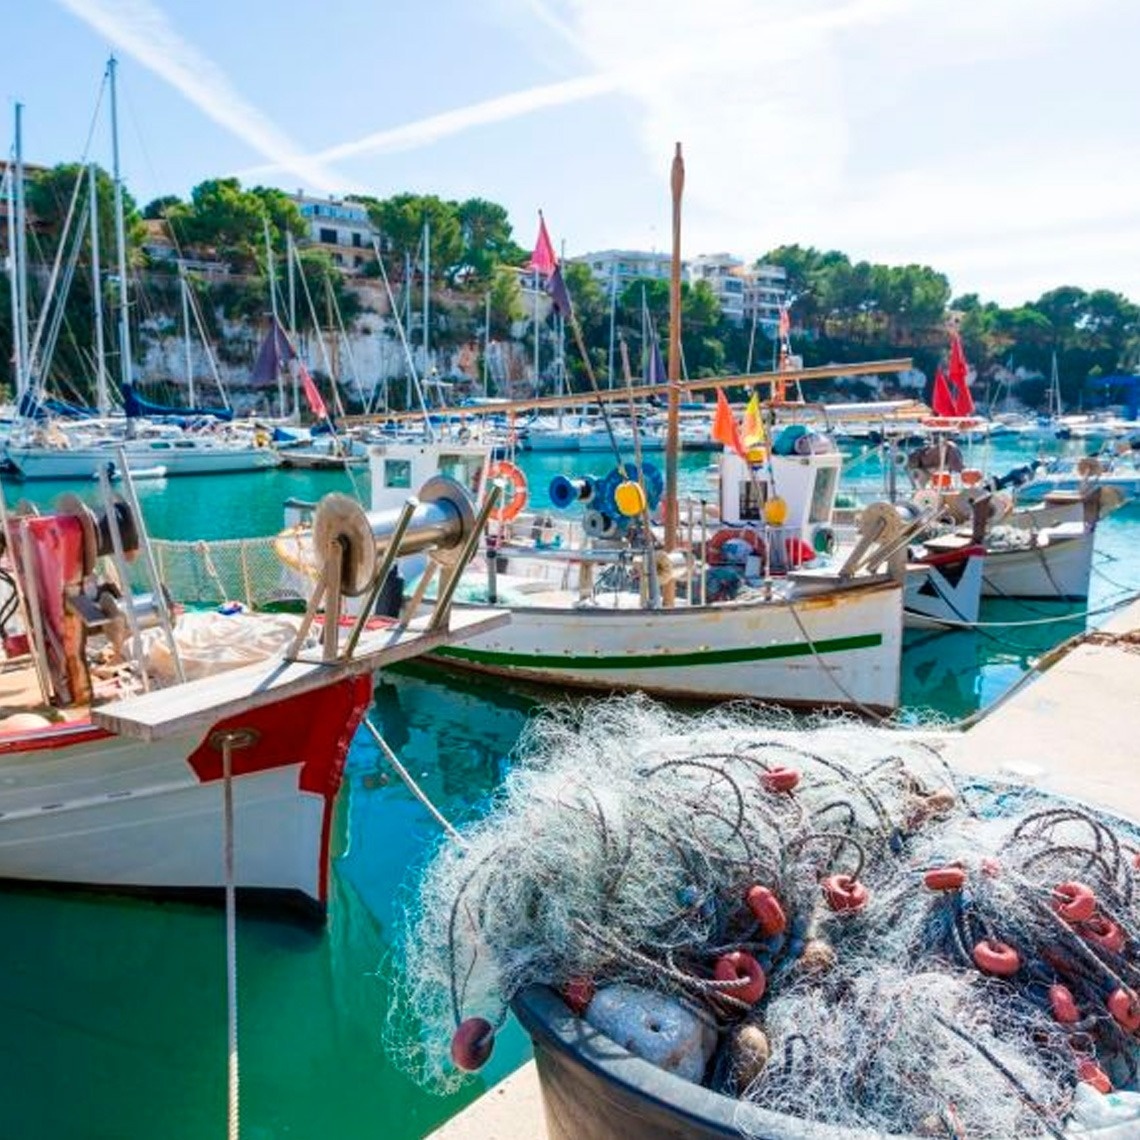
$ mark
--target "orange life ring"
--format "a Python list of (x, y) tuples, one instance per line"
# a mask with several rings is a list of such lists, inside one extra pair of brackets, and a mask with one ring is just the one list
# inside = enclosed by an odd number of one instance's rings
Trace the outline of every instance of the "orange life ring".
[(727, 561), (721, 550), (730, 541), (737, 540), (745, 542), (755, 555), (763, 558), (766, 552), (764, 540), (758, 532), (749, 528), (721, 528), (709, 539), (705, 547), (705, 560), (710, 565), (724, 565)]
[(525, 475), (516, 465), (506, 460), (500, 460), (491, 465), (488, 471), (488, 481), (501, 480), (508, 485), (502, 504), (491, 512), (491, 518), (501, 523), (511, 521), (521, 513), (528, 501), (528, 488)]

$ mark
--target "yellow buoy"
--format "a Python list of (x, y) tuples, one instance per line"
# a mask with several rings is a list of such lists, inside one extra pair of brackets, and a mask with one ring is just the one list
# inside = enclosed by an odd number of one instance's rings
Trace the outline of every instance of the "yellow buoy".
[(614, 491), (614, 502), (621, 515), (627, 518), (631, 518), (641, 514), (646, 508), (646, 497), (639, 483), (631, 481), (624, 481), (617, 486)]
[(766, 449), (762, 446), (757, 446), (747, 449), (747, 460), (751, 465), (760, 464), (764, 462), (766, 458)]
[(767, 524), (773, 526), (781, 526), (786, 522), (788, 515), (787, 501), (777, 495), (764, 504), (764, 519)]

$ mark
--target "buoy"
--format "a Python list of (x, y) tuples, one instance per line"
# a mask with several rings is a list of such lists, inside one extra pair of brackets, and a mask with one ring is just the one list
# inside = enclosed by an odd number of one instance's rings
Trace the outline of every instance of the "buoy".
[(933, 891), (960, 891), (965, 884), (966, 880), (966, 873), (964, 868), (954, 865), (928, 870), (924, 875), (924, 882), (927, 888)]
[(1062, 1024), (1074, 1024), (1081, 1018), (1074, 998), (1070, 990), (1060, 983), (1049, 986), (1048, 996), (1053, 1019)]
[(787, 519), (789, 511), (788, 505), (785, 499), (776, 496), (764, 503), (763, 512), (764, 520), (768, 525), (777, 527), (783, 526)]
[(811, 545), (798, 536), (792, 535), (785, 540), (785, 555), (789, 568), (795, 569), (815, 559), (816, 551)]
[(592, 1001), (596, 991), (594, 984), (589, 978), (581, 977), (576, 977), (568, 980), (561, 992), (561, 996), (568, 1007), (579, 1017), (583, 1016)]
[(639, 483), (631, 481), (626, 481), (619, 484), (615, 489), (613, 494), (615, 505), (621, 515), (627, 518), (632, 518), (641, 514), (647, 507), (646, 497)]
[(512, 521), (525, 507), (528, 500), (528, 490), (525, 475), (515, 464), (505, 460), (499, 460), (488, 469), (488, 481), (499, 481), (505, 484), (503, 499), (500, 506), (491, 512), (491, 517), (499, 522)]
[(1119, 954), (1124, 950), (1126, 940), (1123, 931), (1120, 926), (1103, 915), (1095, 914), (1080, 924), (1079, 932), (1085, 940), (1112, 953)]
[(1000, 977), (1009, 977), (1017, 973), (1021, 966), (1020, 954), (1014, 948), (1005, 943), (995, 939), (984, 939), (974, 946), (972, 956), (977, 967), (984, 973)]
[(1107, 1007), (1110, 1014), (1120, 1027), (1127, 1033), (1133, 1033), (1140, 1028), (1140, 1001), (1134, 991), (1126, 988), (1117, 988), (1109, 997), (1107, 1001)]
[(775, 766), (765, 771), (761, 776), (761, 783), (765, 790), (771, 793), (789, 793), (797, 787), (801, 778), (800, 773), (797, 769), (781, 766)]
[(463, 1020), (453, 1035), (451, 1045), (451, 1058), (457, 1067), (466, 1072), (475, 1072), (485, 1064), (491, 1055), (494, 1044), (494, 1030), (490, 1023), (482, 1017), (474, 1017)]
[(767, 937), (784, 933), (787, 926), (787, 920), (783, 907), (774, 892), (765, 886), (757, 884), (751, 887), (746, 894), (746, 904), (759, 924), (762, 932)]
[(825, 899), (830, 909), (836, 912), (856, 912), (866, 906), (870, 896), (867, 887), (853, 876), (845, 875), (833, 875), (823, 879), (821, 885)]
[(1095, 1061), (1090, 1058), (1080, 1058), (1077, 1063), (1077, 1076), (1081, 1082), (1087, 1084), (1098, 1092), (1107, 1095), (1113, 1093), (1113, 1086), (1111, 1080)]
[(1084, 922), (1091, 918), (1096, 911), (1097, 900), (1094, 891), (1085, 884), (1073, 880), (1056, 885), (1053, 892), (1053, 908), (1060, 917), (1069, 923)]
[(767, 1036), (760, 1026), (752, 1024), (742, 1024), (733, 1035), (730, 1051), (733, 1072), (739, 1087), (747, 1087), (762, 1073), (770, 1058), (770, 1046)]
[(746, 1004), (751, 1005), (759, 1001), (766, 989), (766, 975), (759, 963), (753, 956), (743, 951), (733, 951), (718, 958), (714, 968), (714, 978), (720, 982), (740, 981), (742, 985), (726, 988), (725, 992), (730, 996)]

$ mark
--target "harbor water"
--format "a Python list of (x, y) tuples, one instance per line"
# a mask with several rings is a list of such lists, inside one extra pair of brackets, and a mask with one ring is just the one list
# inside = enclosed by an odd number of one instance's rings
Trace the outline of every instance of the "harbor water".
[[(0, 894), (0, 1080), (5, 1102), (0, 1136), (83, 1140), (144, 1137), (195, 1140), (221, 1135), (226, 1114), (226, 1029), (224, 920), (219, 909), (91, 895), (15, 890)], [(372, 742), (359, 736), (353, 745), (336, 819), (328, 926), (316, 931), (264, 916), (241, 915), (238, 946), (242, 1135), (250, 1140), (421, 1138), (525, 1059), (529, 1047), (517, 1025), (500, 1034), (492, 1061), (461, 1095), (442, 1099), (419, 1090), (394, 1065), (383, 1048), (391, 953), (402, 888), (438, 838), (428, 814), (389, 773)], [(987, 602), (977, 631), (907, 634), (902, 698), (909, 716), (927, 710), (957, 719), (995, 701), (1045, 649), (1086, 627), (1085, 609), (1097, 612), (1140, 588), (1140, 507), (1129, 505), (1100, 524), (1089, 605)], [(374, 714), (385, 736), (445, 814), (457, 821), (472, 817), (502, 778), (525, 720), (548, 696), (534, 689), (446, 676), (415, 663), (378, 679)], [(317, 498), (328, 491), (367, 490), (366, 472), (281, 472), (138, 483), (151, 533), (166, 538), (219, 538), (267, 534), (280, 527), (285, 497)], [(604, 455), (522, 457), (538, 506), (556, 472), (604, 472)], [(9, 506), (23, 497), (45, 506), (66, 489), (95, 498), (94, 488), (54, 484), (4, 485)], [(877, 453), (850, 461), (852, 483), (868, 498), (883, 486), (883, 470)], [(682, 489), (706, 495), (708, 454), (683, 459)], [(989, 467), (999, 473), (1026, 460), (1016, 443), (993, 442)]]

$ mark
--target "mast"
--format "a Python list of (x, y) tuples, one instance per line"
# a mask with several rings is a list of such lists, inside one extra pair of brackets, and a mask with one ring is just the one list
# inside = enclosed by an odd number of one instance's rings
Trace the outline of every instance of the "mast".
[[(538, 312), (539, 304), (539, 272), (536, 266), (533, 271), (532, 283), (533, 293), (534, 358), (534, 396), (540, 395), (540, 336)], [(540, 226), (540, 233), (543, 222), (542, 210), (539, 210)]]
[(15, 107), (15, 139), (13, 197), (15, 213), (14, 236), (14, 286), (13, 301), (15, 354), (17, 374), (17, 396), (22, 397), (28, 388), (30, 364), (29, 355), (29, 305), (26, 204), (22, 138), (23, 103), (16, 102)]
[(105, 354), (100, 253), (99, 226), (96, 165), (92, 162), (88, 168), (91, 224), (90, 229), (92, 284), (96, 364), (96, 404), (101, 417), (109, 414), (109, 401)]
[(196, 395), (194, 385), (191, 338), (191, 326), (189, 292), (189, 288), (185, 270), (185, 263), (180, 259), (178, 263), (183, 322), (184, 326), (184, 344), (185, 366), (187, 386), (187, 404), (192, 408), (196, 406)]
[[(668, 409), (665, 468), (665, 548), (668, 553), (676, 549), (678, 537), (678, 471), (681, 343), (680, 338), (681, 304), (681, 204), (685, 175), (681, 144), (677, 142), (671, 172), (672, 216), (672, 253), (670, 299), (670, 324), (667, 368), (668, 388)], [(667, 583), (665, 590), (665, 604), (672, 604), (674, 593), (672, 583)]]
[(615, 381), (615, 341), (616, 319), (617, 281), (617, 263), (615, 258), (611, 265), (610, 300), (609, 324), (608, 373), (609, 388), (613, 389)]
[(117, 61), (112, 55), (107, 66), (110, 94), (114, 196), (119, 287), (119, 327), (121, 382), (125, 393), (133, 381), (129, 321), (129, 307), (126, 242), (123, 200), (123, 191), (120, 166), (117, 109), (117, 87), (116, 83)]
[(484, 347), (482, 375), (483, 385), (483, 395), (485, 399), (489, 396), (489, 383), (488, 379), (489, 369), (489, 357), (491, 310), (491, 292), (488, 288), (485, 300), (485, 314)]
[[(423, 234), (423, 360), (422, 374), (430, 385), (430, 360), (429, 356), (430, 346), (429, 319), (430, 291), (430, 221), (425, 218)], [(430, 387), (427, 395), (430, 402)], [(435, 395), (439, 398), (438, 388)]]
[[(287, 229), (286, 236), (288, 301), (289, 339), (295, 351), (297, 342), (296, 323), (296, 308), (295, 251), (293, 235)], [(299, 424), (301, 420), (299, 370), (294, 366), (291, 370), (293, 382), (293, 418)]]
[(22, 355), (18, 336), (20, 308), (18, 286), (16, 227), (14, 197), (14, 180), (13, 167), (8, 165), (3, 186), (7, 196), (8, 205), (7, 214), (8, 252), (7, 265), (9, 279), (13, 338), (13, 359), (17, 394), (21, 393)]
[(273, 342), (279, 401), (279, 415), (282, 420), (286, 417), (286, 401), (284, 381), (277, 355), (279, 321), (277, 308), (275, 264), (270, 233), (268, 216), (263, 214), (263, 226), (267, 260), (267, 273), (270, 298)]
[[(411, 333), (411, 301), (412, 283), (411, 254), (410, 250), (406, 248), (403, 296), (404, 318), (404, 327)], [(410, 367), (405, 382), (405, 407), (407, 411), (412, 411), (412, 393), (413, 375)]]

